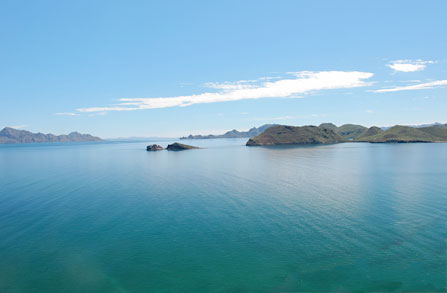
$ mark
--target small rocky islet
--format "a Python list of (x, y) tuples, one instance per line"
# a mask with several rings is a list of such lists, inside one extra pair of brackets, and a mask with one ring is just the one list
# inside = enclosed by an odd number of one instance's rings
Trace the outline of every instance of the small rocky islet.
[[(166, 151), (167, 150), (172, 151), (179, 151), (193, 149), (200, 149), (197, 147), (179, 143), (175, 142), (177, 143), (170, 144), (166, 147)], [(165, 148), (162, 147), (162, 146), (155, 144), (147, 146), (147, 151), (157, 151), (164, 150)]]

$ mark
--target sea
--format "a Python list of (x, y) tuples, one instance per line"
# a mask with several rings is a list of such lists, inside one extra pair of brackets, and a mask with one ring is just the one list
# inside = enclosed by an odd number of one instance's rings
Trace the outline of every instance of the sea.
[(109, 141), (94, 143), (69, 143), (0, 145), (0, 292), (447, 292), (447, 143), (384, 144), (352, 143), (310, 146), (245, 147), (246, 139), (181, 140), (181, 142), (201, 147), (195, 150), (146, 152), (146, 146), (155, 143), (165, 146), (175, 140)]

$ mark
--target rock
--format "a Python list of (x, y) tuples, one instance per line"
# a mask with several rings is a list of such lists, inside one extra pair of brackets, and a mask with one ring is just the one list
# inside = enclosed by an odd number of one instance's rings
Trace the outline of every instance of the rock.
[(159, 151), (165, 149), (161, 146), (156, 144), (151, 145), (147, 146), (147, 151)]
[(198, 147), (187, 145), (179, 143), (176, 142), (176, 143), (171, 144), (167, 146), (167, 150), (172, 151), (178, 151), (192, 149), (198, 149)]

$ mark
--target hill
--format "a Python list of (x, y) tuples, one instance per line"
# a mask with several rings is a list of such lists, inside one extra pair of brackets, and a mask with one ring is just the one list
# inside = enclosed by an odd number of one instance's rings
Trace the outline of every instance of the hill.
[(261, 134), (248, 140), (246, 144), (248, 146), (284, 145), (295, 144), (330, 144), (334, 143), (345, 142), (346, 140), (331, 129), (314, 126), (305, 126), (299, 127), (279, 125), (279, 126), (270, 127)]
[(373, 127), (368, 128), (365, 132), (358, 137), (357, 136), (357, 140), (359, 140), (366, 137), (377, 135), (385, 131), (380, 128), (375, 126), (371, 126)]
[(349, 140), (351, 140), (355, 139), (364, 133), (367, 129), (366, 127), (360, 125), (352, 124), (345, 124), (339, 127), (331, 123), (323, 123), (319, 125), (320, 128), (329, 129), (333, 130), (335, 132), (341, 136)]
[(235, 129), (232, 130), (220, 135), (190, 135), (186, 137), (182, 137), (179, 139), (205, 139), (226, 138), (248, 138), (256, 136), (262, 133), (267, 129), (273, 126), (275, 126), (278, 124), (266, 124), (259, 127), (258, 128), (254, 127), (247, 131), (239, 131)]
[(10, 127), (6, 127), (0, 131), (0, 144), (6, 144), (29, 143), (33, 143), (56, 142), (79, 142), (100, 141), (101, 138), (93, 136), (89, 134), (81, 134), (77, 132), (73, 132), (67, 135), (58, 135), (38, 133), (33, 133), (28, 131), (22, 130), (18, 130)]
[(401, 126), (397, 125), (399, 126), (394, 126), (384, 131), (377, 131), (377, 128), (375, 134), (370, 128), (367, 132), (371, 135), (365, 135), (360, 137), (355, 141), (364, 142), (372, 142), (376, 143), (395, 142), (399, 143), (422, 142), (447, 142), (447, 127), (444, 125), (438, 125), (427, 127), (417, 128), (406, 126)]

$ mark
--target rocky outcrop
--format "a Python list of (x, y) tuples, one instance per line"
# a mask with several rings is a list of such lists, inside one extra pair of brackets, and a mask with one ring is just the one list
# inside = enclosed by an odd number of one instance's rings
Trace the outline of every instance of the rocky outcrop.
[(172, 151), (178, 151), (192, 149), (198, 149), (198, 147), (187, 145), (179, 143), (175, 142), (177, 143), (170, 144), (167, 146), (167, 150)]
[(147, 151), (157, 151), (164, 150), (164, 148), (162, 146), (155, 144), (151, 145), (148, 145), (147, 147)]

